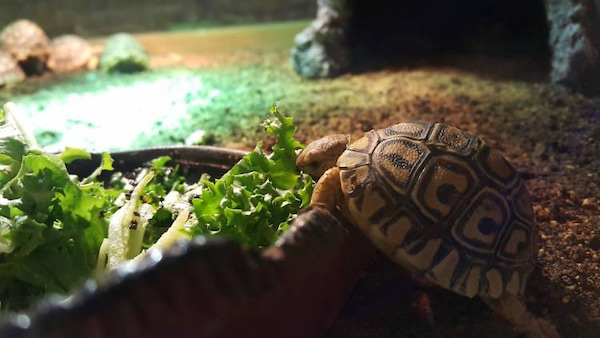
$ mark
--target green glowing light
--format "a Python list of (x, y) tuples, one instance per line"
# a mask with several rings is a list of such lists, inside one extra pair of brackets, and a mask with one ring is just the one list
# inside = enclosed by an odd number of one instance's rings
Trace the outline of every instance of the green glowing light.
[(216, 97), (220, 94), (220, 90), (207, 88), (199, 75), (184, 71), (171, 71), (166, 73), (114, 76), (99, 74), (89, 74), (83, 79), (50, 87), (31, 94), (18, 97), (14, 100), (26, 114), (25, 119), (42, 146), (49, 150), (62, 150), (65, 146), (86, 148), (92, 150), (114, 150), (131, 148), (141, 134), (152, 130), (158, 126), (162, 128), (177, 128), (189, 118), (190, 107), (198, 108), (207, 106)]

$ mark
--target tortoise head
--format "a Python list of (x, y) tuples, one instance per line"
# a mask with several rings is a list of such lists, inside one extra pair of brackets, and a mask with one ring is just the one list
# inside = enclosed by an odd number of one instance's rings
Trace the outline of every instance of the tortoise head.
[(324, 137), (318, 140), (311, 142), (300, 154), (297, 159), (296, 163), (298, 167), (316, 179), (323, 175), (325, 171), (335, 166), (338, 158), (346, 149), (346, 145), (350, 142), (350, 136), (345, 134), (337, 134)]

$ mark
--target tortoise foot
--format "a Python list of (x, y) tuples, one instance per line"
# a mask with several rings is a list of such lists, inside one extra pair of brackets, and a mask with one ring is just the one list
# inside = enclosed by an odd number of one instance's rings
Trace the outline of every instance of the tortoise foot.
[(516, 297), (506, 297), (496, 300), (482, 298), (491, 309), (498, 315), (509, 322), (514, 328), (518, 332), (530, 338), (559, 338), (560, 336), (554, 325), (548, 320), (536, 317), (535, 315), (528, 311), (523, 301)]

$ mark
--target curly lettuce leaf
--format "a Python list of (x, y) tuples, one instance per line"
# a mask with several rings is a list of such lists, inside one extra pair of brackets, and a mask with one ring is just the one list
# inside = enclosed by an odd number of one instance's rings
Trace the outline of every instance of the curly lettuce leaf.
[(84, 159), (86, 160), (90, 160), (91, 158), (91, 154), (85, 150), (84, 149), (76, 148), (66, 147), (65, 151), (61, 154), (60, 155), (61, 160), (66, 164), (69, 164), (76, 160)]
[(292, 118), (284, 116), (275, 105), (271, 109), (271, 118), (264, 123), (266, 132), (278, 138), (271, 155), (266, 155), (262, 150), (262, 143), (258, 144), (254, 151), (245, 156), (224, 176), (213, 183), (205, 179), (201, 183), (204, 187), (199, 197), (193, 200), (194, 212), (199, 222), (190, 230), (193, 235), (219, 235), (231, 237), (246, 245), (261, 248), (271, 245), (289, 225), (299, 210), (309, 204), (314, 182), (309, 176), (298, 172), (295, 164), (298, 152), (303, 146), (293, 137), (296, 130)]
[(19, 309), (28, 306), (31, 301), (48, 292), (64, 293), (90, 275), (94, 269), (100, 245), (107, 232), (107, 225), (103, 215), (110, 206), (115, 194), (105, 189), (97, 182), (81, 183), (68, 173), (65, 163), (79, 159), (88, 158), (89, 154), (83, 150), (67, 149), (65, 153), (58, 155), (46, 154), (30, 149), (21, 139), (9, 137), (0, 141), (5, 147), (0, 146), (0, 160), (5, 167), (0, 179), (0, 297), (2, 309)]

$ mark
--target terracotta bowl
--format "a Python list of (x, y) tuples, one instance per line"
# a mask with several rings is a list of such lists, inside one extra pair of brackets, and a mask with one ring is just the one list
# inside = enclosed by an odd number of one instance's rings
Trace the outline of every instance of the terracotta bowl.
[[(343, 306), (355, 283), (364, 270), (374, 249), (365, 237), (353, 228), (324, 210), (313, 209), (302, 212), (276, 244), (262, 252), (242, 246), (232, 241), (199, 237), (191, 242), (181, 242), (165, 252), (155, 252), (138, 266), (127, 265), (99, 280), (89, 280), (69, 298), (57, 297), (44, 300), (29, 314), (12, 316), (0, 329), (0, 336), (15, 337), (313, 337), (322, 336)], [(215, 176), (221, 175), (243, 156), (245, 152), (208, 147), (170, 147), (118, 153), (113, 154), (116, 170), (129, 171), (158, 156), (170, 155), (189, 177), (196, 177), (205, 172)], [(99, 156), (94, 156), (95, 163), (77, 162), (70, 168), (72, 172), (84, 174), (91, 172), (99, 162)]]

